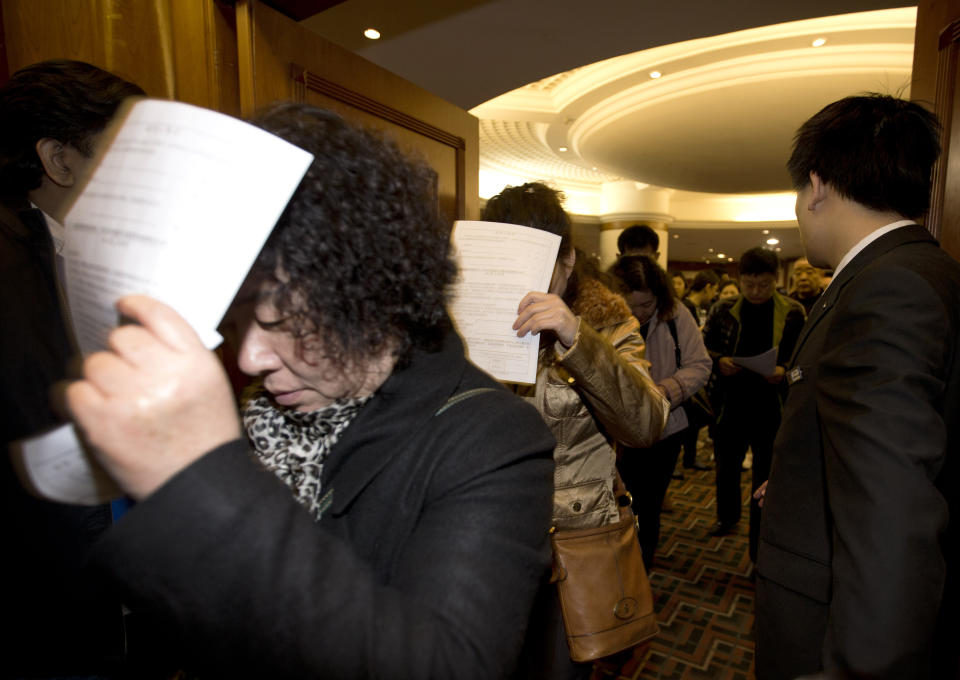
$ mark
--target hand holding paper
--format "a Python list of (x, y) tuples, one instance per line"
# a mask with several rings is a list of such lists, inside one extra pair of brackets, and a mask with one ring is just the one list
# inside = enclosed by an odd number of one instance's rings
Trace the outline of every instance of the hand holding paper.
[(94, 447), (98, 459), (125, 491), (138, 500), (150, 494), (175, 474), (210, 450), (242, 435), (230, 385), (221, 365), (183, 318), (168, 306), (145, 296), (128, 296), (117, 303), (118, 311), (141, 325), (127, 325), (114, 330), (109, 337), (110, 352), (94, 353), (84, 361), (83, 380), (72, 383), (67, 390), (67, 401), (72, 417)]
[[(106, 132), (92, 174), (66, 216), (66, 287), (75, 335), (85, 356), (107, 348), (109, 335), (118, 323), (116, 300), (131, 294), (145, 294), (167, 304), (211, 349), (221, 341), (215, 329), (276, 222), (313, 159), (310, 154), (273, 135), (230, 116), (178, 102), (145, 99), (122, 108)], [(59, 502), (95, 504), (120, 495), (77, 442), (72, 424), (51, 433), (12, 444), (11, 451), (23, 484), (34, 492)], [(127, 357), (142, 351), (157, 352), (146, 329), (125, 328), (115, 336)], [(93, 355), (87, 365), (88, 375), (109, 397), (106, 375), (125, 367), (117, 359), (105, 361), (106, 355)], [(111, 471), (136, 494), (150, 493), (152, 482), (127, 478), (120, 465)], [(137, 303), (125, 303), (124, 308), (152, 321), (157, 314)], [(81, 421), (90, 422), (93, 406), (80, 400)], [(134, 408), (152, 404), (149, 394), (137, 393)], [(124, 390), (130, 390), (137, 374), (124, 374)], [(165, 383), (172, 394), (183, 393), (176, 381)], [(163, 356), (175, 362), (170, 368), (183, 368), (182, 357)], [(202, 378), (207, 370), (199, 360), (193, 367)], [(128, 343), (144, 343), (140, 351)]]

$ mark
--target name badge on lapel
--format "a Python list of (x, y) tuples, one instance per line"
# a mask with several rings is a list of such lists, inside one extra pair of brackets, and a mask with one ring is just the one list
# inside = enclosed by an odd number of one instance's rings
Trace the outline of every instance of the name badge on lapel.
[(802, 369), (798, 366), (794, 366), (786, 375), (788, 383), (791, 386), (803, 379), (803, 374)]

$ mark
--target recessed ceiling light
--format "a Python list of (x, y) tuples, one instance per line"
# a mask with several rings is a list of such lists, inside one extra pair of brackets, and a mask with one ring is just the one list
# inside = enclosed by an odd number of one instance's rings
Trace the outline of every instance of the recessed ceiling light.
[(676, 233), (672, 235), (674, 239), (678, 239), (679, 238), (679, 234)]
[(812, 42), (812, 46), (814, 47), (818, 47), (822, 46), (826, 43), (826, 39), (824, 38), (817, 38)]
[(765, 241), (769, 245), (776, 245), (779, 243), (779, 239), (775, 238), (770, 238)]
[(776, 252), (781, 252), (783, 248), (777, 247), (775, 249)]
[(561, 152), (566, 152), (568, 151), (568, 147), (562, 146), (557, 149)]
[(761, 232), (765, 235), (766, 235), (770, 233), (770, 231), (769, 229), (765, 229)]
[(649, 76), (653, 79), (657, 79), (661, 77), (662, 73), (659, 71), (654, 70), (649, 73)]
[(734, 258), (733, 257), (729, 257), (728, 260), (729, 262), (733, 262), (734, 260)]
[(381, 37), (381, 33), (377, 29), (373, 28), (368, 28), (362, 33), (365, 37), (372, 40), (376, 40)]
[(714, 251), (714, 249), (712, 248), (708, 248), (708, 252), (711, 253), (715, 252)]
[(724, 253), (720, 253), (719, 252), (718, 257), (722, 259), (723, 258), (727, 257)]

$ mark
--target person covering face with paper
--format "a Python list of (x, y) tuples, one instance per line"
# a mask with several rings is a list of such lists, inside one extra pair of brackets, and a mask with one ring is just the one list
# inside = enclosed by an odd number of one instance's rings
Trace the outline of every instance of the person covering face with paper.
[(553, 440), (536, 413), (467, 362), (444, 310), (446, 288), (453, 274), (446, 231), (436, 216), (431, 171), (406, 159), (395, 147), (320, 109), (290, 103), (260, 116), (258, 125), (314, 154), (315, 160), (268, 240), (225, 320), (223, 331), (236, 344), (239, 368), (257, 379), (238, 419), (224, 371), (177, 312), (147, 297), (122, 298), (117, 309), (140, 325), (120, 327), (110, 338), (111, 351), (88, 358), (83, 379), (67, 388), (68, 407), (105, 467), (140, 503), (100, 544), (91, 565), (108, 575), (129, 605), (156, 618), (179, 665), (211, 676), (310, 677), (507, 677), (518, 662), (539, 576), (547, 569)]
[[(616, 523), (620, 519), (613, 488), (615, 473), (614, 442), (643, 449), (659, 438), (670, 407), (655, 387), (645, 366), (643, 338), (626, 302), (601, 282), (602, 274), (572, 245), (569, 218), (562, 208), (560, 193), (540, 183), (508, 188), (489, 200), (482, 215), (485, 221), (519, 224), (552, 232), (562, 237), (549, 291), (531, 291), (520, 300), (514, 328), (518, 336), (540, 332), (541, 344), (536, 385), (515, 385), (514, 390), (535, 406), (558, 440), (553, 459), (556, 465), (552, 523), (558, 530), (594, 527)], [(560, 635), (558, 660), (560, 664), (567, 653)]]

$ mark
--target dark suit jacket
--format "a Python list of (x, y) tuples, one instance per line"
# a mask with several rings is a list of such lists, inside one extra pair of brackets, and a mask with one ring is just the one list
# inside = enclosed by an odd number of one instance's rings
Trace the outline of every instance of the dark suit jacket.
[(10, 442), (38, 432), (59, 422), (50, 405), (49, 387), (66, 376), (68, 361), (74, 353), (70, 333), (64, 320), (56, 278), (52, 240), (40, 210), (16, 210), (0, 204), (0, 504), (4, 523), (0, 538), (4, 577), (0, 592), (0, 609), (10, 624), (0, 644), (0, 676), (87, 675), (106, 672), (118, 665), (125, 639), (120, 602), (104, 597), (85, 576), (80, 567), (88, 548), (111, 523), (110, 506), (79, 507), (43, 501), (28, 494), (16, 479), (7, 449)]
[[(206, 678), (501, 678), (515, 669), (534, 597), (550, 564), (548, 533), (552, 505), (554, 440), (538, 413), (466, 361), (460, 340), (451, 332), (443, 352), (416, 352), (411, 366), (393, 374), (347, 428), (323, 465), (321, 494), (329, 502), (319, 523), (295, 501), (289, 489), (247, 455), (245, 442), (233, 442), (205, 455), (124, 516), (97, 547), (94, 564), (111, 575), (132, 609), (151, 615), (173, 639), (165, 650)], [(447, 401), (452, 395), (479, 387), (492, 389), (454, 404)]]
[(926, 230), (916, 225), (896, 229), (870, 244), (844, 268), (822, 296), (801, 333), (791, 365), (803, 374), (794, 374), (776, 443), (763, 514), (758, 563), (758, 679), (791, 678), (823, 668), (838, 677), (903, 678), (956, 678), (959, 645), (946, 637), (945, 615), (956, 615), (958, 563), (956, 555), (958, 483), (956, 474), (960, 427), (960, 265), (944, 253)]

